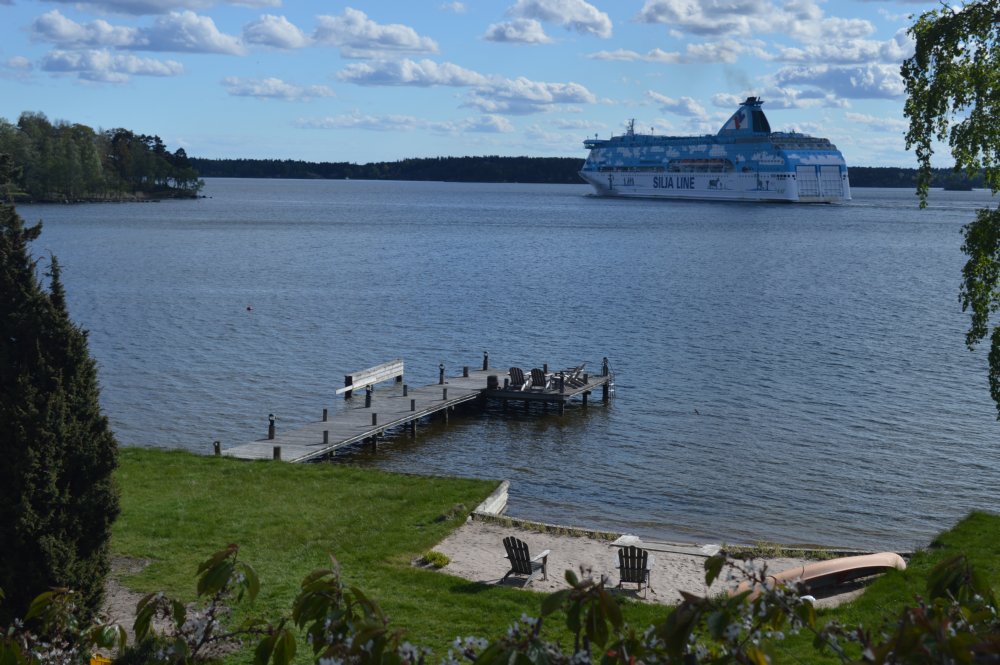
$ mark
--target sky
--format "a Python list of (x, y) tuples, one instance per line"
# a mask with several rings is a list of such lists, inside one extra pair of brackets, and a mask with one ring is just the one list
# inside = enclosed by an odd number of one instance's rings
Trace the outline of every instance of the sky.
[(98, 129), (124, 128), (161, 137), (169, 149), (207, 158), (265, 158), (362, 163), (420, 157), (483, 155), (585, 157), (584, 138), (621, 134), (631, 118), (638, 130), (673, 135), (714, 134), (747, 95), (761, 97), (772, 129), (830, 138), (854, 166), (915, 166), (915, 156), (905, 150), (904, 88), (898, 69), (914, 48), (906, 30), (915, 17), (940, 3), (863, 0), (491, 0), (306, 1), (292, 0), (0, 0), (0, 117), (15, 123), (24, 110)]

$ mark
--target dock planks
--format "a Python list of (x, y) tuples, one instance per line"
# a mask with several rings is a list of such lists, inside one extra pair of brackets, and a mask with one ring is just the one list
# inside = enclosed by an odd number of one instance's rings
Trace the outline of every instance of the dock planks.
[(507, 373), (497, 369), (469, 370), (468, 376), (462, 375), (446, 378), (446, 382), (413, 388), (407, 386), (405, 396), (400, 393), (374, 393), (370, 406), (364, 406), (365, 399), (353, 398), (359, 405), (333, 412), (327, 420), (318, 420), (288, 431), (277, 431), (273, 439), (267, 438), (234, 446), (222, 451), (224, 455), (244, 459), (277, 459), (294, 463), (315, 460), (331, 454), (342, 448), (373, 439), (387, 430), (413, 425), (419, 420), (471, 401), (483, 399), (495, 399), (510, 401), (559, 403), (561, 410), (570, 399), (582, 395), (585, 403), (590, 392), (601, 386), (606, 401), (611, 377), (607, 375), (588, 377), (587, 383), (563, 390), (527, 391), (488, 389), (488, 376), (499, 377), (500, 387)]

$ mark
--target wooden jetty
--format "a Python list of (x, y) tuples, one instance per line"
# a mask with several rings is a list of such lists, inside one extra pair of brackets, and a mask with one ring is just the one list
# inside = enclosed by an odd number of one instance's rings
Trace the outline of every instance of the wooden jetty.
[(358, 397), (351, 398), (351, 405), (332, 414), (324, 407), (321, 419), (287, 432), (277, 432), (273, 413), (269, 418), (268, 437), (222, 450), (219, 442), (215, 443), (215, 453), (245, 459), (272, 459), (293, 462), (304, 462), (328, 456), (341, 448), (360, 443), (374, 444), (387, 430), (407, 428), (413, 433), (420, 419), (438, 415), (446, 419), (449, 411), (462, 404), (475, 401), (501, 400), (506, 408), (510, 401), (522, 402), (526, 408), (532, 403), (556, 404), (561, 415), (570, 399), (580, 397), (585, 407), (592, 392), (601, 388), (603, 401), (608, 402), (614, 379), (605, 357), (601, 374), (590, 375), (582, 372), (583, 366), (557, 372), (549, 372), (547, 366), (533, 371), (534, 380), (516, 368), (506, 371), (489, 368), (488, 353), (484, 355), (483, 368), (471, 370), (467, 365), (459, 376), (446, 377), (443, 365), (439, 366), (439, 383), (413, 388), (403, 383), (401, 391), (375, 393), (372, 386), (389, 379), (402, 384), (404, 362), (398, 359), (345, 377), (345, 386), (336, 392), (350, 397), (352, 392), (365, 389), (364, 402)]

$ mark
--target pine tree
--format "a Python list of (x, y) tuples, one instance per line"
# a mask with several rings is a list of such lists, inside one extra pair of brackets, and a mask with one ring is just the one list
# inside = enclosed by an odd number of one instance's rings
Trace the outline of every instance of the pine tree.
[[(69, 319), (58, 261), (52, 256), (48, 292), (37, 275), (37, 262), (30, 254), (29, 243), (39, 236), (42, 224), (27, 228), (12, 205), (0, 205), (0, 586), (6, 597), (0, 608), (0, 625), (7, 625), (12, 617), (23, 616), (32, 597), (53, 587), (68, 587), (78, 592), (78, 604), (86, 618), (99, 608), (109, 567), (108, 546), (112, 524), (120, 509), (112, 475), (117, 463), (117, 443), (100, 408), (96, 366), (88, 351), (86, 333)], [(9, 180), (9, 162), (0, 158), (0, 188)]]

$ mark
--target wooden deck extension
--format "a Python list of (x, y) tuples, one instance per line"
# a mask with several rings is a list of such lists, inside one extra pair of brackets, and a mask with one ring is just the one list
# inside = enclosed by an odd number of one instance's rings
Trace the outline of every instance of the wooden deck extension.
[(363, 442), (373, 442), (387, 430), (408, 427), (413, 432), (419, 419), (439, 414), (447, 418), (448, 411), (461, 404), (477, 400), (497, 399), (506, 403), (510, 401), (556, 403), (562, 413), (567, 402), (580, 396), (585, 406), (592, 391), (601, 387), (604, 402), (608, 401), (612, 378), (611, 374), (587, 376), (585, 382), (573, 387), (553, 381), (551, 389), (523, 391), (504, 388), (507, 371), (497, 369), (473, 370), (465, 368), (460, 376), (445, 377), (442, 369), (439, 383), (415, 388), (404, 385), (402, 393), (368, 392), (364, 398), (354, 397), (351, 401), (352, 405), (327, 416), (329, 410), (323, 409), (323, 418), (293, 430), (277, 432), (272, 425), (267, 438), (231, 447), (223, 451), (217, 445), (215, 453), (245, 459), (278, 459), (290, 462), (306, 462), (331, 454), (341, 448)]

